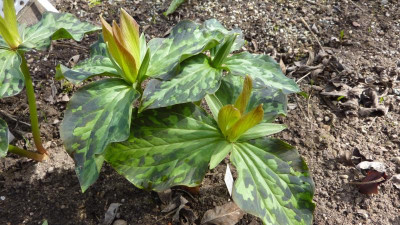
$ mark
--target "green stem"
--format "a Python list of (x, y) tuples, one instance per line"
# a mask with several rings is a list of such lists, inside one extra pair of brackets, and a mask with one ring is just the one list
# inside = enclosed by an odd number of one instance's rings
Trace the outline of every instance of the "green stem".
[(40, 136), (40, 132), (38, 118), (37, 108), (33, 84), (27, 64), (27, 62), (25, 58), (23, 53), (20, 54), (20, 55), (22, 59), (21, 65), (20, 67), (23, 73), (25, 80), (26, 93), (28, 98), (30, 116), (32, 131), (34, 142), (37, 149), (39, 153), (43, 154), (47, 154), (47, 152), (43, 146), (41, 140)]
[(8, 152), (9, 152), (25, 157), (35, 160), (39, 162), (41, 162), (47, 158), (47, 155), (45, 154), (41, 154), (33, 152), (23, 149), (17, 147), (12, 145), (9, 145), (8, 148)]

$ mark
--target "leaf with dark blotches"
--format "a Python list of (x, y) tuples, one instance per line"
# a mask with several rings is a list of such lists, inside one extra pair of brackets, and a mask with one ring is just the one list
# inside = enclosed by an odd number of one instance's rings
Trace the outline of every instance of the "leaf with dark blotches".
[(312, 223), (313, 215), (313, 211), (315, 206), (312, 200), (314, 192), (314, 185), (306, 164), (297, 151), (290, 145), (278, 139), (266, 138), (259, 138), (248, 142), (234, 143), (230, 159), (237, 169), (238, 177), (235, 182), (233, 190), (232, 197), (236, 204), (244, 211), (260, 218), (266, 224), (296, 224), (300, 225)]
[(76, 170), (81, 186), (83, 192), (94, 183), (99, 175), (104, 160), (103, 153), (109, 143), (124, 141), (129, 137), (130, 131), (130, 125), (132, 110), (132, 103), (141, 96), (133, 87), (121, 79), (111, 78), (97, 81), (83, 87), (77, 91), (68, 104), (60, 130), (60, 134), (67, 151), (75, 158)]
[(193, 102), (198, 101), (205, 97), (208, 94), (212, 94), (216, 92), (220, 85), (220, 81), (222, 78), (222, 70), (213, 68), (209, 63), (208, 57), (202, 54), (200, 54), (189, 59), (182, 63), (182, 71), (171, 79), (167, 81), (163, 81), (156, 79), (151, 80), (146, 87), (143, 94), (142, 106), (140, 110), (164, 107), (189, 102)]
[(82, 40), (83, 36), (87, 33), (93, 32), (101, 28), (86, 22), (82, 22), (71, 14), (67, 13), (61, 13), (47, 12), (43, 14), (43, 15), (41, 20), (36, 24), (27, 28), (23, 28), (21, 33), (22, 41), (21, 47), (25, 50), (34, 49), (42, 50), (46, 50), (50, 46), (51, 40), (56, 40), (64, 38), (74, 39), (74, 40), (78, 41)]
[(378, 194), (378, 187), (379, 185), (387, 180), (387, 176), (386, 173), (379, 172), (375, 170), (369, 170), (366, 177), (361, 180), (363, 181), (359, 182), (356, 182), (356, 184), (358, 188), (360, 193), (371, 195), (372, 194)]
[(218, 206), (213, 209), (208, 210), (204, 215), (201, 222), (202, 225), (230, 225), (238, 223), (243, 216), (244, 216), (245, 212), (240, 209), (234, 202), (230, 202), (221, 206)]
[(0, 98), (6, 97), (13, 96), (19, 93), (23, 89), (24, 85), (24, 77), (20, 68), (21, 62), (21, 57), (14, 51), (9, 50), (0, 48)]
[(149, 189), (157, 191), (163, 191), (173, 186), (182, 185), (191, 187), (198, 186), (203, 179), (207, 171), (211, 156), (213, 152), (218, 150), (229, 144), (221, 135), (216, 123), (207, 114), (204, 110), (190, 103), (152, 110), (147, 110), (139, 114), (132, 122), (133, 126), (129, 139), (123, 142), (110, 144), (106, 150), (105, 159), (111, 166), (137, 187), (145, 189)]
[(0, 157), (4, 157), (7, 153), (8, 149), (8, 127), (5, 121), (3, 121), (0, 117)]

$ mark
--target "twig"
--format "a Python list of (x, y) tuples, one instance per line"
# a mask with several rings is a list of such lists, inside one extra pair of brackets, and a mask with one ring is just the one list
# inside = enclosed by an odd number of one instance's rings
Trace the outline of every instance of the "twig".
[(308, 73), (296, 81), (297, 84), (306, 77), (312, 73), (310, 72), (308, 72)]
[(304, 19), (305, 18), (301, 17), (300, 18), (302, 22), (311, 33), (314, 38), (317, 42), (323, 52), (325, 53), (324, 47), (323, 47), (319, 41), (319, 40), (314, 33), (307, 23)]
[(362, 11), (364, 12), (365, 10), (360, 6), (351, 0), (350, 1), (351, 3)]
[(382, 177), (376, 180), (363, 182), (349, 182), (349, 184), (359, 185), (372, 184), (381, 182), (385, 180), (386, 179)]
[(13, 116), (2, 110), (0, 110), (0, 115), (6, 119), (7, 120), (13, 121), (14, 122), (18, 124), (18, 123), (23, 125), (29, 128), (30, 130), (31, 126), (30, 124), (23, 121), (21, 121), (13, 117)]

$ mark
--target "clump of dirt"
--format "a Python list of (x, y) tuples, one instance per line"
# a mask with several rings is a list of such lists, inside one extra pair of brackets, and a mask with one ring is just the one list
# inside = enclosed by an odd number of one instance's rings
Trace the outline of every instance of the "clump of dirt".
[[(215, 17), (228, 28), (242, 28), (248, 44), (243, 48), (251, 52), (270, 54), (279, 62), (289, 77), (295, 79), (307, 96), (293, 95), (289, 97), (289, 114), (279, 120), (289, 128), (276, 136), (297, 147), (308, 163), (316, 185), (315, 201), (316, 205), (314, 224), (400, 224), (399, 210), (400, 206), (399, 192), (390, 181), (381, 184), (379, 194), (371, 196), (360, 194), (352, 181), (361, 180), (363, 176), (357, 169), (343, 162), (343, 157), (357, 149), (369, 159), (386, 163), (388, 176), (400, 173), (400, 141), (399, 134), (400, 108), (399, 61), (400, 7), (397, 1), (336, 0), (274, 1), (251, 0), (247, 1), (209, 0), (197, 0), (187, 1), (173, 14), (167, 18), (162, 15), (170, 1), (104, 1), (91, 8), (86, 1), (75, 0), (57, 1), (56, 7), (61, 11), (71, 12), (83, 20), (99, 24), (98, 16), (102, 13), (107, 20), (118, 20), (120, 7), (125, 8), (139, 23), (147, 38), (162, 37), (180, 20), (189, 19), (199, 22)], [(79, 87), (54, 79), (54, 67), (60, 63), (68, 66), (71, 57), (79, 55), (80, 61), (88, 56), (88, 48), (97, 38), (97, 34), (91, 34), (81, 42), (63, 41), (53, 42), (51, 50), (44, 52), (29, 52), (28, 60), (37, 92), (42, 135), (46, 146), (52, 155), (51, 160), (40, 164), (9, 154), (7, 158), (0, 159), (0, 224), (40, 224), (46, 218), (50, 224), (100, 224), (110, 203), (122, 203), (117, 217), (131, 224), (167, 224), (172, 221), (172, 215), (161, 213), (163, 204), (155, 193), (137, 189), (108, 166), (104, 166), (99, 180), (86, 192), (82, 195), (74, 170), (73, 160), (66, 154), (60, 141), (58, 128), (70, 95)], [(194, 222), (199, 223), (206, 210), (231, 201), (222, 179), (227, 161), (207, 174), (198, 195), (192, 196), (178, 189), (190, 201), (189, 206), (199, 218)], [(25, 97), (23, 92), (17, 96), (0, 100), (0, 116), (7, 121), (17, 140), (17, 145), (33, 150), (29, 126), (28, 108)], [(247, 215), (238, 224), (262, 224), (256, 217)], [(360, 108), (369, 111), (380, 109), (379, 113), (360, 113)]]

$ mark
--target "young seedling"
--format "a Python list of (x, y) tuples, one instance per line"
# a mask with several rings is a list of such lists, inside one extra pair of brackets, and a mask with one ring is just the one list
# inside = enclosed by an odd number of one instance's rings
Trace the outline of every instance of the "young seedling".
[(22, 25), (18, 26), (16, 16), (13, 0), (3, 0), (3, 6), (4, 18), (0, 16), (0, 94), (0, 98), (13, 96), (21, 92), (25, 84), (29, 108), (33, 139), (38, 153), (25, 150), (9, 144), (8, 135), (9, 137), (7, 123), (0, 119), (0, 157), (5, 156), (8, 151), (23, 156), (39, 161), (41, 161), (47, 157), (47, 152), (42, 144), (40, 136), (37, 108), (32, 79), (27, 64), (24, 54), (31, 49), (44, 50), (50, 45), (51, 39), (72, 38), (76, 40), (81, 40), (84, 34), (99, 29), (94, 26), (87, 23), (82, 23), (70, 14), (45, 13), (42, 19), (35, 25), (28, 27)]
[[(76, 92), (69, 103), (61, 127), (61, 137), (68, 152), (74, 157), (77, 175), (83, 192), (95, 182), (105, 161), (139, 188), (161, 191), (176, 185), (199, 186), (208, 169), (215, 168), (228, 154), (238, 173), (233, 193), (233, 200), (244, 210), (259, 217), (267, 224), (311, 224), (314, 205), (312, 201), (314, 185), (305, 163), (293, 147), (277, 139), (264, 137), (282, 130), (284, 126), (272, 123), (277, 116), (286, 114), (287, 94), (300, 92), (294, 81), (284, 76), (279, 66), (270, 56), (245, 53), (231, 54), (245, 44), (240, 30), (227, 31), (217, 20), (208, 20), (202, 25), (189, 21), (182, 21), (174, 27), (167, 38), (155, 38), (146, 43), (143, 33), (139, 38), (139, 26), (125, 11), (121, 10), (120, 26), (114, 21), (112, 27), (102, 18), (103, 36), (93, 45), (90, 58), (70, 69), (60, 64), (57, 68), (57, 78), (67, 78), (71, 83), (78, 83), (92, 76), (109, 76), (105, 79), (88, 84)], [(208, 115), (205, 110), (195, 104), (205, 100), (213, 116)], [(145, 79), (149, 79), (143, 91), (142, 84)]]

